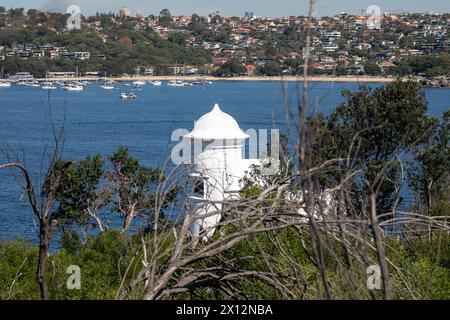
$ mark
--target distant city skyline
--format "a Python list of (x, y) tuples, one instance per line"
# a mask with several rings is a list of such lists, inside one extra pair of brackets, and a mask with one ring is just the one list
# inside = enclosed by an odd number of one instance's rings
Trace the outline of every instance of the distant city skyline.
[[(139, 9), (142, 15), (158, 14), (163, 8), (167, 8), (175, 15), (189, 15), (195, 13), (203, 15), (218, 11), (225, 16), (243, 16), (246, 11), (250, 11), (259, 16), (273, 17), (295, 15), (306, 15), (308, 11), (308, 0), (282, 0), (274, 1), (248, 0), (244, 1), (240, 0), (154, 0), (150, 1), (136, 0), (14, 0), (2, 0), (0, 5), (9, 8), (23, 7), (27, 9), (35, 9), (64, 12), (68, 6), (74, 4), (80, 6), (83, 14), (92, 15), (98, 12), (113, 12), (118, 13), (120, 8), (124, 6), (129, 8), (134, 16)], [(441, 0), (416, 1), (400, 0), (393, 1), (385, 0), (347, 0), (343, 3), (335, 0), (316, 0), (315, 15), (319, 16), (334, 15), (341, 12), (358, 13), (365, 9), (370, 5), (378, 5), (382, 12), (427, 12), (431, 11), (441, 13), (450, 12), (450, 7)]]

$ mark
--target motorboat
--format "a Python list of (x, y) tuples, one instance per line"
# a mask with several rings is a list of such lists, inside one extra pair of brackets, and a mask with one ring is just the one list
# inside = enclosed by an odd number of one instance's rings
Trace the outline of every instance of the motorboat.
[(84, 87), (88, 85), (89, 83), (85, 81), (73, 81), (72, 84), (76, 86), (79, 86)]
[(36, 81), (25, 81), (21, 84), (23, 85), (31, 87), (40, 87), (40, 84)]
[(2, 68), (0, 76), (0, 88), (6, 88), (11, 87), (11, 82), (3, 80), (4, 74), (4, 69), (2, 65)]
[(201, 78), (196, 79), (194, 82), (191, 83), (194, 85), (202, 86), (210, 84), (212, 84), (212, 82), (210, 81), (205, 80)]
[(83, 91), (84, 89), (84, 87), (80, 85), (74, 84), (74, 83), (72, 84), (68, 84), (63, 87), (64, 90), (69, 91), (76, 92)]
[(206, 82), (201, 80), (197, 80), (192, 83), (194, 85), (201, 86), (206, 85)]
[(6, 88), (11, 87), (11, 82), (4, 81), (0, 81), (0, 88)]
[(184, 85), (182, 81), (176, 80), (171, 80), (168, 84), (168, 86), (175, 87), (184, 87)]
[(54, 83), (49, 81), (46, 81), (41, 83), (41, 88), (44, 90), (54, 90), (58, 88), (56, 87)]
[(135, 99), (138, 97), (133, 93), (121, 93), (120, 98), (123, 99)]
[(135, 87), (140, 87), (145, 85), (147, 83), (144, 81), (134, 81), (133, 84)]
[(161, 86), (162, 84), (162, 82), (160, 81), (151, 81), (151, 83), (150, 81), (151, 85), (156, 86)]
[(58, 88), (55, 85), (51, 84), (44, 84), (40, 87), (44, 90), (54, 90)]
[(113, 90), (115, 87), (111, 85), (103, 84), (105, 85), (101, 85), (100, 87), (105, 90)]
[(113, 82), (105, 82), (101, 84), (100, 87), (101, 88), (105, 90), (113, 90), (115, 88), (113, 84)]

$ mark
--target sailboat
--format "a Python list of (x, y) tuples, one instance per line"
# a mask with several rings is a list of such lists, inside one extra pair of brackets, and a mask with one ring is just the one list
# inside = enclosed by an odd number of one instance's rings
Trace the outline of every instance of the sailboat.
[[(145, 85), (147, 83), (144, 81), (138, 80), (133, 82), (134, 87), (138, 88)], [(140, 76), (139, 67), (138, 67), (136, 71), (136, 77), (139, 77)]]
[(0, 88), (6, 88), (11, 87), (11, 83), (9, 82), (4, 81), (0, 81)]
[(41, 84), (41, 88), (44, 90), (54, 90), (58, 88), (51, 82), (44, 82)]
[(41, 88), (44, 90), (53, 90), (57, 89), (57, 88), (53, 82), (49, 81), (48, 80), (48, 72), (46, 75), (46, 81), (41, 83)]
[(173, 87), (182, 87), (184, 86), (182, 82), (183, 81), (177, 80), (172, 80), (166, 85)]
[(78, 84), (74, 82), (73, 83), (69, 83), (64, 86), (63, 89), (67, 91), (73, 91), (77, 92), (85, 90), (83, 86)]
[(106, 82), (101, 85), (100, 86), (102, 89), (107, 90), (113, 90), (115, 88), (111, 82)]
[(111, 80), (113, 79), (107, 80), (106, 76), (100, 86), (100, 88), (104, 89), (105, 90), (111, 90), (115, 89), (114, 85), (115, 81)]
[(11, 87), (11, 82), (7, 81), (4, 81), (3, 78), (4, 71), (4, 67), (2, 65), (2, 69), (0, 81), (0, 88), (4, 88)]

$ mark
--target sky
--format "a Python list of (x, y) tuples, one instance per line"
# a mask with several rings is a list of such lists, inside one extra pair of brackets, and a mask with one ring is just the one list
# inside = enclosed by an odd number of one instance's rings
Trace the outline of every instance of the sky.
[[(259, 16), (273, 17), (295, 15), (307, 15), (308, 9), (308, 0), (0, 0), (0, 6), (11, 7), (23, 7), (27, 9), (45, 9), (51, 11), (65, 11), (69, 5), (78, 5), (84, 15), (91, 15), (97, 12), (118, 12), (119, 8), (123, 6), (129, 7), (134, 15), (139, 9), (142, 15), (157, 14), (164, 8), (168, 8), (174, 15), (190, 15), (194, 13), (205, 15), (218, 11), (224, 16), (243, 16), (245, 11), (250, 11)], [(376, 5), (380, 7), (382, 12), (402, 12), (406, 11), (417, 12), (450, 12), (450, 1), (446, 0), (360, 0), (316, 0), (315, 16), (333, 15), (341, 12), (356, 13), (366, 9), (370, 5)]]

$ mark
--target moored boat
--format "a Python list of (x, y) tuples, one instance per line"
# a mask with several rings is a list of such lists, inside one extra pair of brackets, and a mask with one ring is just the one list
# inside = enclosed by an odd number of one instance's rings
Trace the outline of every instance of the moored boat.
[(115, 88), (113, 82), (109, 81), (111, 82), (105, 82), (100, 85), (100, 89), (101, 88), (105, 90), (113, 90)]
[(72, 84), (68, 84), (63, 87), (64, 90), (69, 91), (77, 92), (85, 90), (84, 89), (84, 87), (80, 85), (78, 85), (74, 83)]
[(123, 99), (135, 99), (138, 97), (133, 93), (121, 93), (120, 98)]
[(145, 85), (147, 83), (144, 81), (134, 81), (133, 84), (135, 87), (140, 87)]
[(151, 85), (156, 86), (161, 86), (162, 84), (162, 82), (160, 81), (151, 81), (151, 83), (150, 81)]
[(58, 88), (52, 84), (46, 84), (48, 85), (43, 85), (40, 87), (44, 90), (54, 90)]
[(0, 76), (0, 88), (6, 88), (11, 87), (11, 82), (3, 80), (4, 74), (4, 69), (2, 65), (2, 68)]
[(11, 87), (11, 82), (4, 81), (0, 81), (0, 88), (6, 88)]

